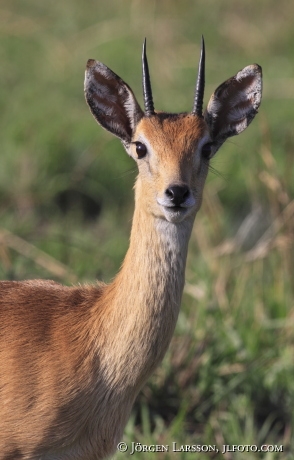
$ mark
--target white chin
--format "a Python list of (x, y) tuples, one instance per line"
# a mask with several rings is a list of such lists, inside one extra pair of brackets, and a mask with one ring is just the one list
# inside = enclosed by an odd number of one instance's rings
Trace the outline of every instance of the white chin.
[(168, 221), (172, 223), (177, 223), (183, 221), (188, 214), (188, 209), (186, 208), (179, 208), (175, 209), (171, 207), (163, 207), (163, 212), (166, 219)]

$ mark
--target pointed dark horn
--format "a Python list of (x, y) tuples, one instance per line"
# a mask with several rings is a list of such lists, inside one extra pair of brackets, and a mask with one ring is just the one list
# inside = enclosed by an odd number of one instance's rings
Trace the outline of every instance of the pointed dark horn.
[(143, 44), (142, 61), (142, 66), (143, 88), (143, 93), (145, 110), (145, 114), (146, 116), (150, 116), (154, 114), (154, 108), (152, 94), (148, 65), (146, 53), (146, 37)]
[(204, 39), (202, 35), (202, 42), (201, 51), (198, 70), (198, 74), (195, 91), (194, 104), (193, 108), (192, 113), (201, 117), (203, 116), (202, 111), (203, 106), (203, 102), (205, 83), (205, 48)]

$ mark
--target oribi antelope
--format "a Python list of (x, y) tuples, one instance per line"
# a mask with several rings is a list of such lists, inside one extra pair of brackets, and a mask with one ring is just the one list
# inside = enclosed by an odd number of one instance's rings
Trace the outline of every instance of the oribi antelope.
[(87, 64), (85, 79), (85, 97), (92, 113), (98, 123), (120, 139), (127, 153), (137, 163), (138, 175), (135, 185), (135, 204), (129, 248), (119, 272), (110, 284), (97, 283), (92, 285), (66, 287), (52, 281), (34, 280), (18, 282), (2, 281), (0, 286), (0, 460), (100, 460), (114, 453), (131, 411), (136, 396), (150, 375), (163, 358), (171, 340), (177, 320), (183, 291), (188, 243), (196, 214), (200, 207), (204, 185), (211, 159), (226, 139), (242, 132), (256, 115), (261, 101), (262, 82), (261, 67), (255, 64), (249, 65), (219, 86), (212, 95), (203, 114), (205, 50), (203, 40), (192, 112), (175, 114), (155, 111), (153, 101), (146, 52), (144, 43), (142, 56), (144, 108), (143, 111), (129, 86), (105, 65), (92, 59)]

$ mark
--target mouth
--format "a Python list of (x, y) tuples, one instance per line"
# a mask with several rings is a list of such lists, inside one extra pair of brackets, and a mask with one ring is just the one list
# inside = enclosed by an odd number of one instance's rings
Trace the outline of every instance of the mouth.
[(188, 214), (189, 208), (185, 207), (177, 206), (161, 206), (164, 215), (167, 221), (174, 223), (179, 222), (181, 222), (186, 216)]

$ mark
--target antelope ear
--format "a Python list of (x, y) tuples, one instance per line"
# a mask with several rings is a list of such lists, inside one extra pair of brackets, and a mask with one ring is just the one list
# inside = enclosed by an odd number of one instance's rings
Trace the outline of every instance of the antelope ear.
[(262, 70), (259, 65), (254, 64), (244, 68), (233, 77), (221, 84), (212, 95), (210, 99), (206, 110), (204, 114), (205, 121), (207, 122), (212, 140), (218, 147), (229, 137), (240, 133), (247, 128), (257, 113), (260, 105), (262, 92)]
[(94, 117), (99, 124), (113, 134), (120, 138), (124, 145), (128, 145), (131, 141), (134, 129), (139, 121), (144, 115), (130, 87), (119, 77), (106, 66), (100, 62), (90, 59), (87, 63), (84, 86), (85, 96), (87, 102)]

